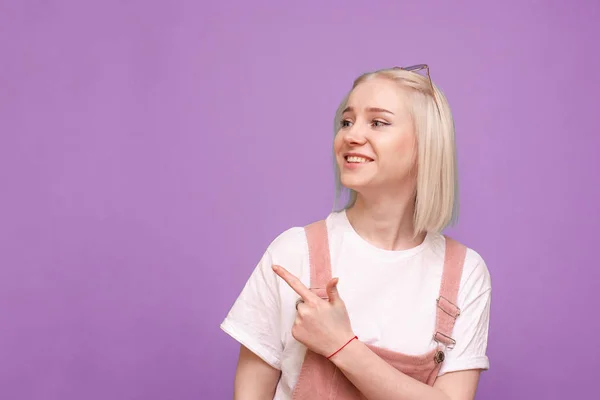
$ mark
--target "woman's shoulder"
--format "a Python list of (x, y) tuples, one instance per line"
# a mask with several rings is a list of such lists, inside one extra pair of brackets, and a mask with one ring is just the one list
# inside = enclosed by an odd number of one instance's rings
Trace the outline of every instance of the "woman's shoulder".
[(278, 234), (271, 242), (266, 250), (272, 255), (290, 254), (297, 254), (302, 252), (307, 243), (306, 239), (305, 228), (304, 226), (291, 226)]
[[(491, 277), (487, 262), (481, 254), (467, 243), (450, 236), (450, 238), (464, 247), (466, 252), (462, 272), (462, 278), (461, 280), (463, 289), (467, 287), (470, 289), (486, 290), (491, 288)], [(430, 245), (428, 248), (438, 261), (438, 262), (443, 263), (448, 236), (441, 233), (430, 233), (428, 239)]]
[(482, 255), (478, 251), (473, 248), (463, 244), (466, 249), (466, 253), (463, 267), (462, 278), (463, 287), (467, 287), (471, 290), (475, 290), (479, 292), (483, 292), (491, 289), (491, 275), (486, 261)]
[(308, 250), (308, 243), (306, 233), (306, 227), (315, 223), (325, 223), (326, 225), (328, 234), (330, 238), (339, 230), (340, 220), (340, 212), (332, 212), (323, 218), (307, 222), (305, 225), (295, 225), (288, 228), (279, 233), (272, 241), (269, 245), (267, 251), (273, 256), (300, 256), (306, 254)]

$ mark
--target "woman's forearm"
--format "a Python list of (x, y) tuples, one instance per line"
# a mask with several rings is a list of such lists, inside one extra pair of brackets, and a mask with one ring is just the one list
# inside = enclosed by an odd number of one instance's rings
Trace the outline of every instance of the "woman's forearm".
[(452, 400), (440, 390), (423, 383), (399, 371), (382, 359), (365, 345), (358, 340), (354, 340), (341, 351), (330, 359), (361, 392), (368, 400), (419, 400), (423, 399), (434, 400)]

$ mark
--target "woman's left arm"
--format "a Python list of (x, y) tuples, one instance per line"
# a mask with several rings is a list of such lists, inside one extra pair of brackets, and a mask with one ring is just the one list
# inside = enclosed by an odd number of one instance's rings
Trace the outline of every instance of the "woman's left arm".
[(433, 387), (425, 384), (399, 371), (383, 360), (360, 341), (354, 340), (330, 359), (363, 394), (368, 400), (387, 400), (391, 399), (406, 400), (426, 399), (431, 400), (474, 400), (480, 374), (480, 370), (468, 370), (448, 373), (438, 377)]
[[(346, 307), (337, 289), (338, 278), (334, 278), (328, 283), (326, 289), (329, 299), (322, 299), (312, 292), (296, 277), (280, 266), (273, 265), (273, 270), (302, 298), (302, 304), (297, 305), (297, 315), (292, 330), (293, 337), (315, 352), (329, 358), (369, 400), (419, 400), (423, 399), (434, 400), (473, 400), (479, 381), (480, 369), (464, 369), (460, 371), (446, 373), (436, 379), (433, 387), (423, 383), (397, 370), (372, 351), (363, 343), (357, 340), (347, 341), (354, 336)], [(341, 348), (346, 343), (345, 347)]]

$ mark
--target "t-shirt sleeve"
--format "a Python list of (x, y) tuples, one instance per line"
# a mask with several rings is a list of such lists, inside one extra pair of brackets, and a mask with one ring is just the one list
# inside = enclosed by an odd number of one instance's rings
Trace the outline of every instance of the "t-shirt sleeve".
[(458, 302), (461, 308), (461, 315), (457, 318), (453, 331), (453, 337), (456, 341), (455, 347), (446, 351), (446, 357), (439, 372), (439, 376), (449, 372), (472, 369), (478, 369), (485, 370), (489, 369), (489, 360), (487, 354), (488, 335), (490, 319), (491, 293), (491, 278), (484, 260), (473, 251), (471, 255), (474, 259), (473, 268), (464, 271), (467, 275), (459, 293)]
[(226, 333), (257, 355), (267, 363), (277, 369), (281, 369), (281, 355), (283, 348), (281, 339), (280, 306), (278, 288), (276, 280), (276, 275), (272, 270), (272, 257), (270, 251), (267, 249), (242, 290), (220, 327)]

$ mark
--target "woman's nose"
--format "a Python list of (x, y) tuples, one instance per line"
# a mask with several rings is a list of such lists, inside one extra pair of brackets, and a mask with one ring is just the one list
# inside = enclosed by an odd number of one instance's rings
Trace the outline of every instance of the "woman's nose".
[(359, 129), (354, 126), (346, 132), (345, 139), (346, 143), (351, 144), (364, 144), (366, 140), (365, 133), (363, 132)]

